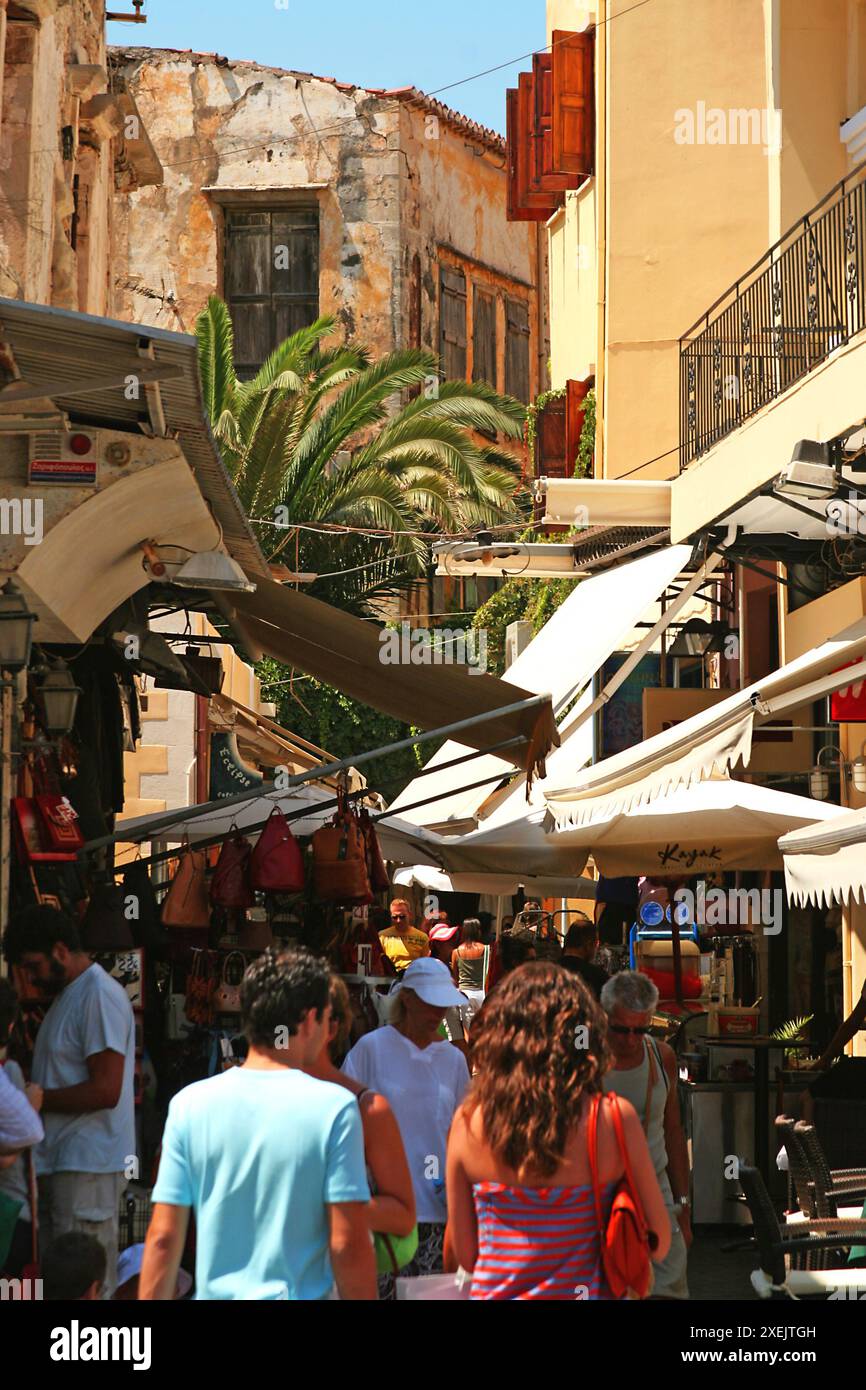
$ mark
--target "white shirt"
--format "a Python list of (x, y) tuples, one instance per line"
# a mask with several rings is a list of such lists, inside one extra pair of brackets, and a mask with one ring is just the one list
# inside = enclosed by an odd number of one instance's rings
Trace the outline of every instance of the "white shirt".
[(36, 1154), (37, 1171), (42, 1174), (71, 1171), (102, 1174), (123, 1172), (136, 1153), (134, 1102), (135, 1027), (132, 1007), (124, 988), (95, 963), (63, 989), (51, 1005), (37, 1034), (31, 1078), (46, 1090), (62, 1089), (89, 1081), (87, 1058), (109, 1049), (125, 1057), (120, 1099), (114, 1108), (80, 1113), (49, 1112), (45, 1119), (45, 1141)]
[(441, 1224), (446, 1221), (445, 1180), (445, 1159), (448, 1134), (453, 1116), (469, 1085), (469, 1071), (463, 1054), (449, 1042), (434, 1042), (421, 1050), (389, 1024), (364, 1035), (352, 1049), (342, 1065), (345, 1073), (385, 1096), (393, 1109), (403, 1142), (412, 1178), (418, 1222)]
[(15, 1151), (33, 1146), (43, 1139), (43, 1126), (39, 1115), (5, 1073), (5, 1069), (0, 1068), (0, 1149), (7, 1151)]

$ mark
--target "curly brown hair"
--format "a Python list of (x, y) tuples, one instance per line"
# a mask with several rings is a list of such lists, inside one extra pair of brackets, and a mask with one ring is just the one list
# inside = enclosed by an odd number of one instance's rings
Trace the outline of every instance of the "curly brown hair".
[(464, 1106), (469, 1113), (480, 1108), (485, 1140), (497, 1157), (524, 1180), (550, 1178), (562, 1162), (568, 1138), (580, 1118), (584, 1097), (602, 1091), (602, 1078), (611, 1060), (606, 1038), (606, 1018), (581, 980), (555, 963), (531, 961), (508, 974), (489, 995), (473, 1027), (471, 1060), (476, 1071)]

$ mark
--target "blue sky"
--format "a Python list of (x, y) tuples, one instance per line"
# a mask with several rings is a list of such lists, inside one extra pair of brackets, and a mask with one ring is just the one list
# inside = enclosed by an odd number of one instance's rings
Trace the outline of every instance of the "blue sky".
[[(439, 99), (504, 134), (506, 87), (516, 84), (516, 73), (532, 65), (521, 56), (545, 44), (545, 0), (394, 0), (206, 0), (145, 0), (146, 27), (113, 22), (106, 27), (110, 44), (196, 49), (324, 75), (368, 86), (416, 86), (428, 92), (449, 86)], [(453, 87), (464, 78), (512, 59), (520, 60), (488, 76)], [(119, 12), (133, 9), (127, 0), (114, 0), (110, 8)]]

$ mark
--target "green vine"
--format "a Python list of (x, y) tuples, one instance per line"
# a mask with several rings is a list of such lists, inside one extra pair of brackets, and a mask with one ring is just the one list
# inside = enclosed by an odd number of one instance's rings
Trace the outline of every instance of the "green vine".
[(596, 396), (595, 389), (591, 388), (587, 393), (583, 403), (584, 413), (577, 458), (575, 462), (574, 477), (592, 477), (594, 469), (595, 437), (596, 433)]
[(539, 394), (534, 401), (527, 406), (526, 410), (525, 431), (525, 439), (529, 457), (530, 468), (534, 472), (536, 459), (535, 454), (535, 449), (537, 438), (537, 425), (538, 417), (550, 400), (563, 398), (566, 393), (565, 388), (558, 388), (548, 390)]

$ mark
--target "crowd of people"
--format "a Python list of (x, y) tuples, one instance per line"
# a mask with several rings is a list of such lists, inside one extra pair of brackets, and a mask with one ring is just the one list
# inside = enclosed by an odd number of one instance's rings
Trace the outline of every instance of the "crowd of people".
[[(273, 949), (256, 958), (241, 983), (241, 1025), (249, 1048), (243, 1064), (181, 1089), (169, 1105), (146, 1244), (118, 1252), (118, 1200), (135, 1154), (132, 1076), (135, 1025), (127, 995), (82, 949), (74, 924), (51, 907), (30, 909), (9, 925), (5, 953), (54, 999), (40, 1030), (29, 1085), (13, 1062), (0, 1069), (0, 1210), (15, 1208), (3, 1273), (15, 1277), (31, 1266), (33, 1202), (38, 1202), (43, 1280), (56, 1298), (173, 1299), (187, 1295), (193, 1258), (197, 1299), (394, 1299), (399, 1281), (461, 1267), (471, 1276), (470, 1297), (478, 1299), (606, 1298), (589, 1142), (589, 1116), (596, 1105), (601, 1229), (624, 1166), (602, 1095), (617, 1092), (636, 1189), (652, 1235), (656, 1297), (687, 1298), (688, 1162), (677, 1102), (674, 1053), (648, 1035), (658, 993), (648, 978), (626, 970), (610, 976), (597, 964), (598, 930), (584, 917), (574, 919), (561, 949), (553, 933), (516, 929), (496, 939), (491, 919), (472, 917), (457, 926), (443, 912), (416, 927), (409, 902), (395, 898), (377, 939), (394, 975), (388, 1023), (349, 1042), (353, 1019), (347, 986), (322, 959), (301, 949)], [(0, 988), (0, 1043), (9, 1032), (16, 1001), (7, 981)], [(535, 904), (523, 920), (541, 919)], [(33, 1156), (37, 1182), (27, 1181)]]

